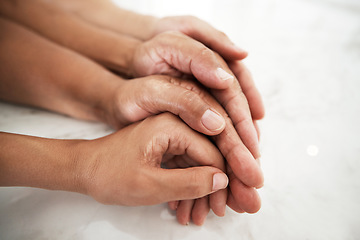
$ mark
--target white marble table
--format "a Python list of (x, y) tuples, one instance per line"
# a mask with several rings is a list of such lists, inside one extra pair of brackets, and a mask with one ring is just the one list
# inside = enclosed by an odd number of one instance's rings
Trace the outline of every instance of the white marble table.
[[(219, 219), (211, 213), (203, 227), (179, 225), (165, 204), (149, 207), (126, 207), (101, 205), (89, 197), (78, 194), (27, 188), (0, 188), (0, 239), (87, 239), (307, 239), (360, 239), (360, 92), (360, 2), (348, 0), (268, 0), (248, 1), (244, 0), (206, 1), (162, 1), (120, 0), (119, 4), (129, 8), (157, 15), (192, 14), (205, 19), (231, 36), (234, 41), (250, 52), (247, 62), (263, 95), (267, 109), (267, 116), (262, 122), (262, 164), (266, 178), (266, 185), (260, 192), (263, 204), (259, 213), (252, 215), (235, 213), (228, 209), (225, 217)], [(111, 129), (102, 124), (84, 122), (36, 109), (12, 105), (1, 102), (0, 107), (0, 130), (54, 138), (95, 138), (110, 133)]]

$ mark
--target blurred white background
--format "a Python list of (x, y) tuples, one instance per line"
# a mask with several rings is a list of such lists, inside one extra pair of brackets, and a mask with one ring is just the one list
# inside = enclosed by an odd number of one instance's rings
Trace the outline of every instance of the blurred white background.
[[(132, 208), (117, 206), (104, 206), (85, 196), (70, 193), (18, 188), (0, 189), (0, 239), (241, 239), (359, 239), (360, 204), (360, 93), (360, 1), (356, 0), (233, 0), (213, 1), (117, 0), (117, 4), (125, 8), (143, 13), (159, 16), (190, 14), (200, 17), (226, 33), (235, 43), (250, 53), (245, 61), (252, 72), (258, 87), (263, 95), (267, 111), (265, 119), (260, 123), (262, 131), (262, 164), (266, 179), (265, 187), (260, 190), (263, 206), (259, 213), (252, 215), (244, 214), (240, 215), (228, 210), (225, 218), (218, 218), (211, 214), (203, 227), (190, 226), (184, 227), (177, 224), (173, 213), (167, 210), (166, 205)], [(93, 138), (107, 134), (112, 130), (104, 125), (79, 121), (48, 112), (0, 103), (0, 130), (57, 138)]]

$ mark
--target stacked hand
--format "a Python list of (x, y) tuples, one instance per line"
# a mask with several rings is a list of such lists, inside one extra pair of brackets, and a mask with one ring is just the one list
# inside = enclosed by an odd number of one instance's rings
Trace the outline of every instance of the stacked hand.
[[(255, 121), (263, 117), (264, 111), (260, 96), (247, 69), (240, 60), (246, 57), (246, 52), (234, 46), (226, 36), (201, 20), (191, 17), (171, 17), (160, 19), (139, 15), (116, 8), (106, 1), (56, 1), (50, 4), (46, 1), (37, 0), (30, 3), (24, 1), (16, 6), (4, 0), (0, 6), (1, 15), (0, 28), (3, 33), (0, 39), (1, 60), (0, 73), (0, 97), (5, 100), (42, 107), (87, 120), (102, 120), (120, 131), (109, 136), (91, 141), (72, 140), (65, 144), (61, 141), (36, 139), (42, 146), (57, 145), (70, 148), (74, 154), (62, 161), (52, 155), (53, 161), (75, 166), (69, 174), (77, 177), (74, 185), (70, 184), (65, 173), (55, 181), (50, 173), (47, 180), (34, 178), (34, 173), (17, 176), (22, 164), (7, 161), (14, 153), (10, 153), (3, 157), (9, 173), (0, 175), (0, 184), (5, 185), (22, 185), (82, 192), (90, 195), (101, 202), (110, 204), (137, 205), (155, 204), (168, 201), (171, 208), (177, 211), (178, 220), (184, 225), (192, 219), (198, 226), (203, 223), (210, 208), (219, 216), (224, 216), (226, 204), (237, 212), (256, 212), (260, 207), (260, 200), (255, 189), (263, 185), (263, 176), (259, 166), (258, 132)], [(41, 162), (44, 171), (52, 171), (51, 161)], [(113, 74), (104, 67), (131, 79), (127, 80)], [(3, 139), (9, 140), (21, 137), (5, 135)], [(215, 147), (204, 135), (212, 136)], [(132, 28), (127, 28), (126, 21), (132, 24)], [(18, 144), (28, 144), (27, 139)], [(24, 71), (17, 71), (19, 64)], [(169, 169), (162, 169), (161, 164)]]

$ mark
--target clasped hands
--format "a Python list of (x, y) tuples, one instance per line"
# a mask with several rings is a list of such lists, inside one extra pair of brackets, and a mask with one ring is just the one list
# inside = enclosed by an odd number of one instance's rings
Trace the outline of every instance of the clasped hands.
[[(218, 216), (224, 216), (226, 204), (235, 211), (254, 213), (260, 209), (260, 199), (255, 188), (263, 187), (263, 177), (259, 164), (258, 130), (255, 121), (263, 117), (264, 111), (260, 96), (247, 69), (241, 61), (248, 54), (231, 43), (227, 36), (197, 18), (186, 16), (157, 19), (116, 8), (106, 1), (57, 1), (51, 2), (38, 0), (33, 2), (21, 1), (16, 6), (4, 0), (1, 6), (0, 26), (4, 34), (0, 40), (1, 62), (7, 62), (6, 66), (0, 67), (0, 72), (3, 79), (1, 96), (4, 100), (41, 107), (81, 119), (102, 121), (119, 130), (115, 133), (96, 140), (68, 140), (64, 147), (70, 156), (65, 160), (73, 164), (76, 182), (73, 186), (67, 181), (45, 186), (38, 180), (20, 179), (15, 184), (86, 193), (104, 204), (137, 205), (147, 205), (168, 202), (171, 209), (176, 210), (178, 221), (184, 225), (191, 220), (198, 225), (202, 225), (210, 209)], [(65, 143), (54, 140), (51, 144), (61, 146)], [(16, 71), (18, 64), (24, 71)], [(14, 185), (9, 179), (7, 185)]]

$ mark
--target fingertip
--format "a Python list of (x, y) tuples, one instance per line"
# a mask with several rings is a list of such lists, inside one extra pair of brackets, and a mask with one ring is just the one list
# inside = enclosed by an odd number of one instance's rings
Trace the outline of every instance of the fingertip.
[(194, 201), (195, 200), (184, 200), (180, 202), (178, 207), (177, 210), (176, 214), (178, 222), (183, 225), (189, 225), (189, 223), (191, 219), (191, 211), (193, 207)]
[[(250, 214), (254, 214), (258, 212), (260, 210), (261, 206), (261, 200), (259, 197), (258, 200), (256, 203), (254, 203), (252, 207), (246, 210), (246, 212)], [(257, 195), (257, 191), (255, 191), (256, 193)]]
[(234, 54), (235, 56), (230, 60), (242, 60), (244, 59), (248, 56), (248, 52), (245, 50), (235, 45), (234, 44), (232, 48), (236, 51), (233, 52), (237, 54), (236, 55)]
[(233, 200), (236, 204), (237, 205), (246, 212), (249, 213), (255, 213), (259, 211), (261, 207), (261, 200), (259, 195), (256, 189), (252, 187), (249, 187), (243, 184), (240, 180), (236, 179), (234, 179), (231, 184), (231, 191), (233, 195)]
[(245, 95), (248, 100), (251, 113), (253, 119), (256, 120), (260, 120), (264, 118), (265, 116), (265, 109), (263, 101), (260, 93), (258, 89), (257, 90), (253, 84), (253, 87), (245, 91), (245, 88), (244, 91)]
[(226, 205), (220, 208), (212, 209), (212, 210), (216, 216), (220, 217), (224, 217), (225, 215)]
[(206, 217), (207, 216), (203, 217), (200, 219), (196, 219), (196, 221), (193, 217), (193, 220), (194, 224), (198, 226), (201, 226), (205, 223)]
[(259, 188), (261, 188), (264, 184), (264, 175), (262, 170), (258, 163), (257, 164), (256, 160), (252, 160), (255, 162), (253, 167), (254, 167), (252, 171), (254, 173), (250, 175), (247, 175), (247, 178), (244, 178), (244, 181), (246, 181), (246, 183), (244, 182), (248, 187)]
[(168, 202), (168, 205), (170, 209), (175, 211), (177, 208), (179, 204), (179, 201), (170, 201), (172, 202)]
[[(249, 103), (251, 111), (252, 118), (256, 120), (260, 120), (264, 118), (265, 116), (265, 109), (263, 105), (262, 100), (257, 100), (257, 103), (254, 98), (253, 100), (252, 100), (248, 99), (250, 100)], [(260, 94), (259, 93), (257, 99), (259, 99), (261, 98)]]

